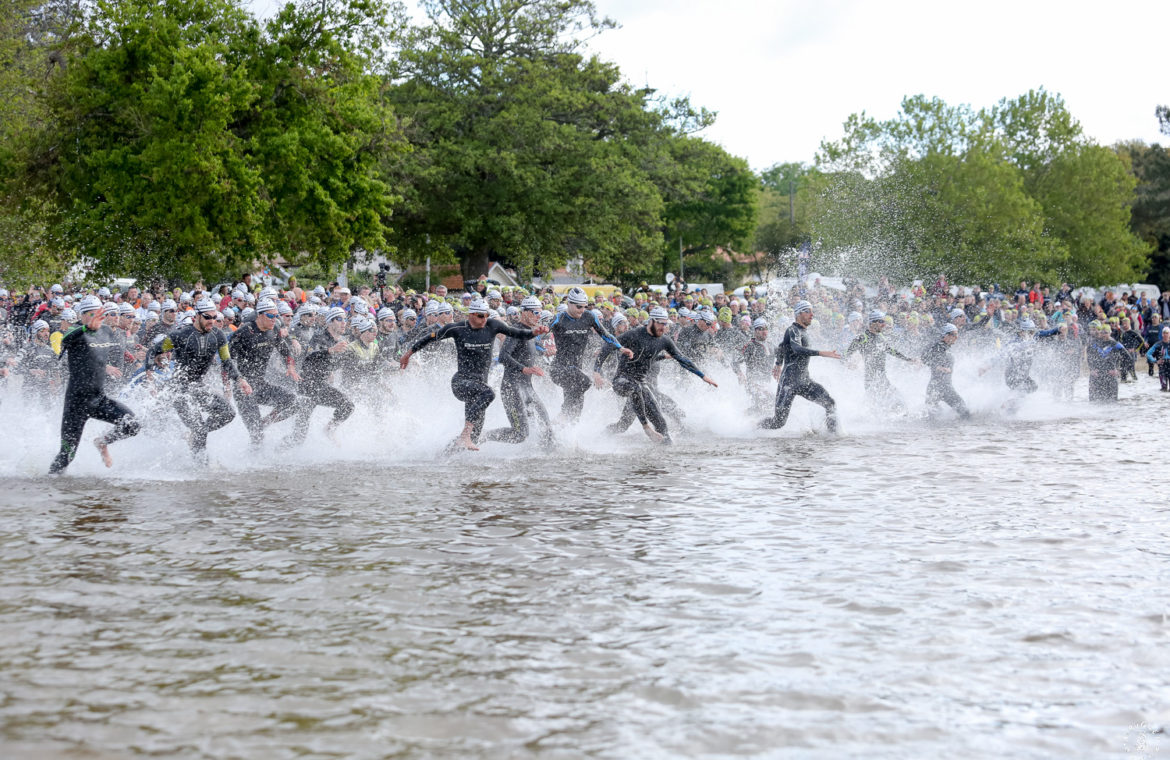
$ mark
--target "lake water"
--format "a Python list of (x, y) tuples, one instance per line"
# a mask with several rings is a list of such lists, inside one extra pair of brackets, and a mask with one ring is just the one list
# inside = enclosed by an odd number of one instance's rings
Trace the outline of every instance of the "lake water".
[[(1169, 399), (1143, 372), (1115, 407), (1090, 406), (1082, 380), (1071, 403), (1037, 392), (1013, 415), (1002, 410), (1002, 389), (965, 372), (956, 383), (977, 414), (970, 423), (920, 417), (924, 370), (890, 368), (913, 408), (905, 420), (873, 420), (860, 403), (860, 379), (823, 361), (812, 370), (841, 401), (843, 435), (824, 436), (821, 410), (800, 400), (785, 431), (757, 433), (730, 376), (710, 392), (693, 378), (674, 393), (688, 411), (688, 427), (669, 448), (650, 445), (636, 428), (617, 438), (602, 433), (619, 409), (613, 394), (590, 391), (582, 424), (563, 431), (556, 451), (489, 443), (479, 454), (439, 455), (460, 426), (461, 410), (440, 380), (419, 373), (401, 381), (386, 409), (355, 413), (335, 446), (317, 433), (297, 452), (251, 451), (239, 421), (211, 436), (211, 468), (194, 468), (168, 409), (149, 415), (151, 429), (111, 448), (116, 466), (106, 471), (87, 442), (66, 477), (47, 478), (60, 412), (32, 410), (10, 388), (0, 402), (0, 423), (9, 434), (0, 451), (0, 752), (6, 758), (194, 758), (1154, 757), (1170, 753), (1161, 729), (1170, 722), (1170, 506), (1165, 477)], [(488, 427), (503, 423), (496, 403)], [(106, 426), (91, 422), (86, 441)]]

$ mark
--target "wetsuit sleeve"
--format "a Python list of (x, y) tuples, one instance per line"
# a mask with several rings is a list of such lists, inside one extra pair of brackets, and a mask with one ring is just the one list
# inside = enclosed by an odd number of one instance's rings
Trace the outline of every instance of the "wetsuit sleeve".
[(662, 348), (671, 356), (685, 369), (701, 378), (704, 378), (704, 373), (688, 358), (681, 353), (673, 340), (665, 337)]
[(613, 345), (606, 343), (600, 350), (595, 360), (593, 369), (594, 373), (600, 374), (602, 368), (606, 361), (612, 354), (618, 350), (618, 346)]
[(230, 379), (235, 380), (240, 378), (240, 374), (237, 366), (231, 355), (229, 344), (226, 338), (220, 333), (220, 344), (218, 350), (218, 354), (222, 364), (223, 371)]
[(527, 340), (535, 337), (534, 333), (529, 329), (520, 327), (514, 327), (498, 320), (493, 319), (489, 319), (488, 324), (493, 330), (494, 334), (502, 334), (508, 337)]
[(1156, 351), (1163, 346), (1162, 341), (1158, 341), (1150, 347), (1149, 351), (1146, 354), (1146, 361), (1151, 364), (1157, 361), (1154, 356)]
[(514, 355), (515, 350), (522, 345), (522, 340), (515, 338), (508, 338), (505, 342), (501, 350), (499, 360), (504, 367), (515, 371), (521, 371), (529, 365), (520, 362)]
[(1055, 336), (1059, 333), (1059, 327), (1037, 332), (1036, 337), (1038, 339), (1046, 339), (1051, 338)]
[(896, 348), (888, 343), (885, 343), (885, 350), (887, 354), (908, 362), (912, 362), (913, 358), (904, 354)]
[(862, 350), (864, 345), (869, 341), (863, 333), (852, 340), (845, 351), (845, 355), (847, 358)]
[(806, 347), (798, 340), (789, 341), (788, 349), (793, 355), (813, 357), (819, 356), (819, 350)]
[(621, 348), (618, 341), (597, 319), (596, 315), (590, 313), (594, 330), (602, 339), (608, 345), (616, 349)]
[(433, 327), (429, 330), (408, 349), (413, 353), (428, 345), (434, 341), (446, 339), (452, 335), (455, 329), (459, 328), (459, 323), (453, 322), (439, 327)]

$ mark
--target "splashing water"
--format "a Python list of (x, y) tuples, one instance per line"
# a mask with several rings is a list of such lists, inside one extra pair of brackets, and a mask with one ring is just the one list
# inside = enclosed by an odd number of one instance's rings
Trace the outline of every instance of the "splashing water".
[[(687, 412), (672, 448), (651, 445), (636, 426), (619, 437), (604, 432), (622, 407), (611, 391), (589, 391), (581, 423), (559, 428), (556, 448), (485, 442), (480, 453), (441, 456), (462, 425), (462, 406), (448, 393), (446, 372), (420, 366), (390, 380), (391, 395), (361, 404), (332, 442), (321, 433), (328, 412), (318, 409), (306, 445), (285, 454), (275, 448), (293, 421), (272, 427), (262, 448), (252, 449), (239, 419), (209, 437), (210, 469), (195, 468), (172, 409), (142, 412), (148, 426), (138, 437), (112, 445), (113, 470), (86, 444), (64, 478), (43, 475), (56, 449), (60, 410), (27, 405), (13, 387), (0, 393), (0, 421), (11, 434), (0, 451), (3, 483), (0, 622), (1, 726), (5, 757), (166, 755), (192, 757), (691, 757), (1124, 756), (1136, 733), (1157, 737), (1170, 718), (1165, 686), (1170, 524), (1163, 498), (1153, 497), (1167, 400), (1143, 374), (1114, 407), (1090, 406), (1081, 380), (1070, 402), (1039, 391), (1008, 414), (1000, 371), (978, 374), (990, 356), (957, 352), (955, 386), (976, 415), (970, 423), (923, 416), (926, 369), (891, 360), (888, 372), (910, 410), (904, 418), (884, 419), (866, 408), (859, 369), (817, 358), (810, 371), (837, 398), (844, 434), (826, 437), (822, 409), (798, 399), (785, 429), (762, 434), (731, 371), (712, 366), (719, 390), (664, 370), (660, 384)], [(555, 417), (560, 390), (539, 379), (536, 387)], [(499, 401), (488, 410), (487, 429), (506, 424)], [(106, 429), (91, 421), (84, 442)]]

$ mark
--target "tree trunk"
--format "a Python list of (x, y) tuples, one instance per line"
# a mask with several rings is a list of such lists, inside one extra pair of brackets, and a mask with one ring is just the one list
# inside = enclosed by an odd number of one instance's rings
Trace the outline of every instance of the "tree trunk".
[(490, 266), (489, 257), (490, 249), (485, 246), (473, 249), (466, 249), (459, 251), (461, 272), (464, 280), (476, 281), (481, 275), (487, 275)]

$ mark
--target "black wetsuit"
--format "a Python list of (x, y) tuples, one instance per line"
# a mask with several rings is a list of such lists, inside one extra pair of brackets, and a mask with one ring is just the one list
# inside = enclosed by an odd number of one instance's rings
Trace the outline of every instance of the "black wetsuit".
[[(57, 355), (48, 342), (42, 342), (33, 336), (18, 358), (17, 371), (25, 376), (22, 388), (24, 398), (35, 402), (44, 407), (50, 406), (56, 399), (60, 381), (59, 364)], [(40, 376), (32, 376), (33, 371), (40, 372)]]
[(861, 332), (849, 345), (844, 353), (846, 357), (859, 353), (862, 357), (864, 368), (864, 385), (867, 396), (876, 403), (898, 410), (903, 410), (904, 406), (899, 395), (890, 382), (886, 374), (886, 356), (890, 355), (908, 362), (913, 360), (889, 344), (883, 335), (867, 329)]
[(1155, 364), (1158, 369), (1158, 374), (1162, 391), (1170, 390), (1170, 343), (1158, 339), (1146, 353), (1146, 358), (1152, 373)]
[(945, 403), (950, 406), (964, 419), (970, 416), (969, 410), (962, 399), (954, 389), (952, 379), (954, 362), (949, 350), (950, 346), (940, 339), (928, 346), (921, 356), (922, 362), (931, 370), (931, 376), (926, 389), (926, 399), (928, 406), (934, 406), (940, 403)]
[[(287, 418), (297, 412), (295, 394), (266, 381), (265, 376), (273, 350), (277, 350), (287, 363), (291, 363), (292, 353), (288, 342), (280, 337), (278, 328), (273, 327), (267, 331), (261, 331), (254, 320), (245, 323), (231, 335), (229, 343), (240, 374), (247, 380), (252, 389), (252, 394), (236, 393), (235, 402), (253, 443), (262, 444), (264, 427)], [(265, 421), (261, 419), (260, 405), (272, 406), (273, 410)]]
[(695, 325), (689, 325), (679, 331), (676, 342), (679, 350), (696, 361), (703, 361), (708, 359), (716, 345), (713, 334), (710, 327), (702, 331)]
[(473, 424), (472, 440), (477, 441), (482, 431), (487, 408), (496, 396), (487, 383), (492, 357), (492, 351), (496, 335), (502, 334), (508, 337), (528, 340), (535, 336), (530, 329), (512, 327), (497, 319), (488, 319), (482, 328), (474, 328), (468, 323), (452, 323), (434, 328), (410, 347), (411, 354), (435, 341), (451, 338), (456, 346), (457, 370), (451, 381), (452, 391), (456, 398), (465, 403), (465, 421)]
[(633, 353), (632, 357), (621, 355), (613, 382), (613, 390), (619, 395), (628, 398), (640, 423), (644, 425), (649, 422), (661, 435), (668, 436), (668, 428), (652, 384), (657, 358), (664, 351), (686, 370), (702, 378), (705, 374), (684, 354), (668, 335), (656, 336), (650, 335), (647, 324), (628, 331), (616, 340), (617, 345), (604, 345), (595, 362), (594, 372), (599, 372), (609, 355), (620, 348), (630, 349)]
[(230, 354), (227, 338), (217, 327), (201, 333), (192, 325), (187, 325), (168, 335), (162, 343), (162, 351), (172, 350), (175, 370), (171, 385), (178, 392), (173, 404), (180, 417), (190, 430), (190, 446), (196, 457), (201, 457), (206, 448), (208, 434), (229, 424), (235, 418), (235, 413), (226, 398), (207, 389), (203, 384), (203, 377), (218, 355), (224, 372), (231, 381), (239, 378), (240, 374)]
[(1136, 330), (1131, 329), (1123, 332), (1118, 340), (1127, 351), (1130, 352), (1130, 362), (1123, 367), (1123, 376), (1128, 376), (1136, 381), (1136, 370), (1135, 366), (1136, 356), (1143, 348), (1147, 348), (1146, 341)]
[(114, 424), (114, 428), (103, 436), (102, 440), (107, 444), (136, 434), (140, 428), (138, 421), (127, 407), (105, 396), (103, 392), (109, 348), (115, 338), (106, 326), (94, 331), (82, 325), (78, 325), (65, 334), (61, 342), (62, 354), (68, 360), (69, 380), (66, 387), (61, 429), (61, 449), (50, 467), (50, 474), (63, 471), (74, 458), (86, 421), (93, 418)]
[(549, 375), (551, 380), (563, 389), (564, 394), (562, 414), (571, 421), (578, 419), (583, 408), (584, 395), (593, 381), (580, 370), (581, 361), (591, 335), (598, 335), (609, 348), (617, 348), (618, 344), (614, 337), (603, 327), (591, 311), (585, 311), (579, 319), (573, 319), (566, 311), (557, 315), (550, 329), (556, 343), (556, 352), (551, 365)]
[(826, 412), (826, 424), (830, 432), (837, 432), (836, 404), (824, 387), (811, 379), (808, 373), (808, 359), (819, 355), (819, 351), (810, 348), (806, 329), (797, 322), (793, 322), (786, 331), (783, 338), (777, 348), (775, 365), (783, 368), (777, 391), (774, 416), (761, 421), (760, 427), (768, 429), (782, 428), (787, 420), (795, 397), (800, 396), (823, 407)]
[(1089, 373), (1089, 400), (1099, 402), (1114, 402), (1118, 400), (1119, 380), (1127, 365), (1133, 361), (1132, 354), (1119, 342), (1110, 338), (1103, 339), (1095, 338), (1089, 341), (1086, 347), (1086, 357)]
[(532, 340), (511, 337), (507, 337), (499, 354), (499, 362), (504, 368), (501, 395), (510, 426), (489, 431), (485, 435), (487, 440), (515, 443), (523, 442), (529, 435), (529, 414), (535, 416), (542, 428), (542, 436), (546, 443), (552, 439), (551, 421), (543, 404), (534, 391), (530, 374), (524, 374), (523, 369), (535, 366), (536, 354)]
[(1028, 394), (1035, 392), (1038, 387), (1034, 379), (1030, 377), (1035, 351), (1035, 345), (1031, 339), (1024, 338), (1011, 343), (1007, 348), (1007, 356), (1004, 376), (1007, 387), (1017, 393)]
[(333, 337), (326, 328), (321, 328), (314, 335), (306, 348), (306, 355), (302, 364), (300, 389), (304, 397), (299, 405), (294, 430), (281, 445), (287, 446), (298, 445), (306, 439), (313, 410), (318, 406), (331, 407), (334, 411), (332, 421), (335, 426), (346, 420), (354, 411), (354, 404), (345, 394), (331, 385), (331, 378), (338, 361), (338, 354), (330, 353), (330, 349), (342, 339)]
[(753, 409), (765, 410), (772, 397), (768, 387), (771, 381), (771, 369), (774, 363), (771, 351), (764, 342), (753, 338), (743, 346), (734, 359), (733, 364), (737, 368), (742, 367), (742, 375), (748, 393), (752, 400)]

